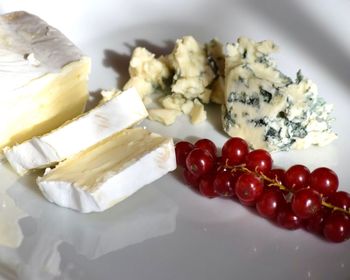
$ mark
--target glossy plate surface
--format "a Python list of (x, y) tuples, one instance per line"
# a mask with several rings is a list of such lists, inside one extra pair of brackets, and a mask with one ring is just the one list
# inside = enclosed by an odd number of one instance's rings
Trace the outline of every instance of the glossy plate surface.
[[(54, 279), (92, 280), (97, 279), (201, 280), (264, 279), (350, 279), (350, 241), (340, 244), (330, 244), (302, 230), (291, 232), (279, 228), (258, 216), (252, 211), (232, 201), (220, 199), (209, 200), (198, 195), (183, 184), (180, 172), (171, 173), (143, 189), (128, 199), (104, 213), (85, 215), (50, 204), (42, 197), (35, 184), (35, 176), (17, 177), (6, 164), (1, 164), (0, 172), (0, 241), (3, 245), (17, 238), (18, 248), (0, 247), (0, 279), (23, 279), (27, 280)], [(318, 84), (320, 94), (335, 105), (335, 129), (340, 138), (327, 147), (273, 154), (275, 163), (284, 168), (296, 163), (302, 163), (313, 169), (319, 166), (328, 166), (339, 174), (342, 190), (350, 191), (349, 153), (350, 79), (350, 0), (320, 1), (281, 1), (277, 0), (203, 1), (198, 0), (156, 1), (115, 1), (111, 0), (89, 1), (79, 0), (69, 1), (1, 0), (0, 13), (16, 10), (25, 10), (36, 14), (63, 32), (92, 58), (93, 64), (90, 82), (91, 94), (102, 88), (120, 87), (127, 79), (127, 67), (131, 50), (136, 46), (144, 46), (159, 54), (169, 52), (175, 39), (185, 35), (192, 35), (203, 43), (215, 36), (224, 42), (232, 42), (242, 34), (258, 40), (273, 39), (280, 47), (280, 52), (275, 56), (281, 69), (291, 76), (301, 67), (305, 75)], [(154, 131), (180, 139), (211, 138), (220, 147), (228, 137), (221, 130), (219, 107), (211, 106), (208, 121), (196, 126), (190, 125), (187, 117), (182, 117), (170, 128), (146, 120), (143, 124)], [(8, 230), (12, 230), (11, 240), (6, 240)]]

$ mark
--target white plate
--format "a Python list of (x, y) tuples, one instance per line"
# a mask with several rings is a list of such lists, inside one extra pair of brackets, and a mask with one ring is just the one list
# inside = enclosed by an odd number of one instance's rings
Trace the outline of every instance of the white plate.
[[(20, 220), (17, 232), (23, 232), (23, 239), (16, 250), (0, 246), (0, 279), (72, 279), (76, 280), (111, 279), (133, 280), (138, 279), (162, 280), (173, 279), (193, 280), (272, 279), (350, 279), (350, 241), (340, 244), (328, 243), (302, 230), (292, 232), (281, 229), (259, 217), (252, 211), (228, 200), (218, 199), (208, 200), (194, 193), (183, 184), (179, 171), (169, 174), (108, 211), (98, 214), (85, 215), (57, 207), (46, 201), (37, 190), (32, 177), (19, 178), (4, 164), (0, 169), (1, 202), (0, 223), (16, 224), (15, 219), (8, 220), (9, 211), (16, 216), (27, 216)], [(282, 69), (291, 75), (300, 68), (319, 85), (319, 93), (335, 106), (335, 128), (340, 138), (329, 146), (302, 151), (274, 154), (275, 163), (285, 168), (294, 163), (302, 163), (310, 167), (327, 166), (334, 169), (339, 175), (342, 189), (350, 192), (349, 151), (350, 136), (348, 125), (350, 105), (350, 44), (349, 21), (350, 0), (320, 1), (281, 1), (277, 0), (215, 1), (186, 0), (168, 1), (115, 1), (111, 0), (87, 1), (33, 1), (1, 0), (0, 12), (24, 10), (37, 14), (63, 32), (93, 58), (90, 90), (114, 87), (127, 78), (126, 73), (130, 51), (134, 46), (142, 45), (158, 52), (167, 52), (176, 38), (190, 33), (203, 43), (215, 36), (225, 42), (233, 41), (241, 34), (259, 40), (269, 38), (275, 40), (282, 49), (276, 57)], [(221, 131), (219, 108), (214, 106), (210, 110), (208, 123), (192, 126), (185, 117), (169, 128), (147, 121), (143, 123), (152, 130), (178, 138), (193, 139), (197, 137), (212, 138), (220, 147), (227, 138)]]

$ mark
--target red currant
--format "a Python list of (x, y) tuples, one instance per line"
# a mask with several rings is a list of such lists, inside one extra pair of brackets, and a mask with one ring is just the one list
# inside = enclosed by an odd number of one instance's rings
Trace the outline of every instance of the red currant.
[(292, 202), (291, 203), (292, 209), (297, 216), (302, 219), (307, 219), (313, 217), (321, 208), (322, 202), (321, 197), (319, 193), (313, 189), (309, 188), (304, 188), (297, 191), (293, 194)]
[(290, 207), (286, 207), (280, 210), (277, 215), (277, 224), (286, 229), (293, 230), (297, 229), (301, 227), (301, 219), (297, 216), (295, 214)]
[(260, 179), (260, 178), (253, 174), (247, 173), (243, 173), (245, 174), (240, 175), (236, 183), (235, 189), (237, 197), (243, 205), (250, 206), (254, 206), (256, 202), (262, 194), (263, 192), (263, 183)]
[(314, 189), (320, 193), (325, 196), (328, 196), (333, 193), (337, 191), (339, 183), (338, 177), (336, 173), (330, 169), (325, 167), (321, 167), (314, 170), (310, 175), (310, 187)]
[(234, 137), (225, 142), (227, 143), (223, 144), (222, 152), (222, 156), (225, 163), (226, 159), (229, 165), (237, 165), (243, 163), (246, 155), (248, 154), (249, 150), (248, 145), (246, 141), (238, 137)]
[(262, 149), (258, 149), (248, 153), (245, 159), (246, 163), (246, 167), (252, 171), (259, 173), (266, 173), (271, 170), (272, 166), (272, 159), (270, 153)]
[(296, 191), (309, 185), (309, 180), (310, 172), (308, 168), (302, 165), (295, 165), (291, 167), (286, 171), (286, 172), (283, 179), (283, 183), (285, 186), (293, 191)]
[(344, 241), (350, 237), (350, 220), (348, 216), (346, 214), (339, 211), (335, 211), (329, 215), (326, 219), (324, 223), (323, 233), (326, 239), (333, 242), (340, 242)]
[(194, 148), (188, 155), (186, 159), (186, 166), (189, 171), (193, 174), (199, 177), (210, 172), (213, 169), (214, 165), (214, 161), (210, 153), (205, 150), (203, 150), (198, 148)]
[(278, 183), (282, 183), (285, 172), (285, 170), (280, 168), (273, 168), (275, 169), (271, 169), (269, 172), (268, 171), (265, 175), (269, 178), (278, 182)]
[(275, 219), (277, 215), (278, 211), (286, 206), (286, 201), (283, 194), (280, 190), (274, 189), (269, 189), (265, 191), (264, 191), (260, 198), (258, 200), (256, 204), (256, 208), (259, 214), (264, 217), (270, 219)]
[(196, 142), (195, 142), (194, 146), (197, 148), (199, 148), (207, 151), (211, 154), (214, 159), (216, 158), (217, 151), (217, 147), (216, 146), (211, 140), (207, 139), (201, 139)]
[(184, 169), (183, 175), (186, 183), (190, 186), (196, 189), (198, 189), (199, 182), (200, 178), (189, 171), (190, 170)]
[(327, 202), (333, 205), (334, 206), (341, 208), (345, 210), (350, 210), (350, 194), (344, 191), (337, 191), (329, 196), (327, 200)]
[(177, 165), (179, 166), (186, 167), (186, 159), (188, 154), (194, 149), (194, 145), (186, 141), (179, 141), (175, 146), (175, 150)]
[(211, 198), (217, 197), (217, 195), (214, 189), (213, 183), (214, 179), (214, 175), (213, 173), (209, 173), (202, 178), (200, 179), (199, 186), (199, 192), (204, 196)]
[(218, 171), (213, 182), (214, 188), (217, 194), (224, 197), (230, 197), (235, 195), (235, 186), (236, 180), (235, 178), (230, 171), (226, 170), (221, 170), (223, 171)]
[(316, 234), (321, 235), (323, 230), (325, 220), (330, 213), (330, 211), (326, 208), (323, 207), (318, 213), (311, 218), (306, 220), (305, 221), (305, 227), (308, 231)]

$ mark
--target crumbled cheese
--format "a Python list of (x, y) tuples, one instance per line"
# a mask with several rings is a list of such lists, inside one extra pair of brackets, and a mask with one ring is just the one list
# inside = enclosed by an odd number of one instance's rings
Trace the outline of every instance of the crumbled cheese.
[(190, 113), (191, 121), (193, 124), (197, 124), (203, 122), (207, 117), (206, 110), (205, 112), (204, 107), (202, 103), (197, 100), (194, 100), (193, 105), (193, 107)]
[(180, 95), (174, 94), (173, 95), (169, 95), (161, 98), (160, 101), (161, 105), (165, 108), (168, 109), (172, 109), (180, 111), (182, 106), (186, 101), (186, 99)]
[(135, 88), (142, 98), (150, 94), (154, 91), (152, 84), (152, 83), (146, 81), (141, 77), (131, 77), (128, 82), (124, 85), (123, 89), (126, 90), (131, 88)]
[[(193, 100), (197, 99), (197, 101), (206, 104), (210, 102), (212, 93), (212, 85), (216, 75), (213, 70), (215, 67), (211, 64), (208, 58), (207, 47), (201, 46), (192, 36), (186, 36), (177, 40), (173, 51), (168, 55), (157, 58), (151, 53), (144, 48), (136, 48), (133, 52), (129, 67), (130, 79), (124, 87), (124, 89), (134, 87), (139, 91), (143, 98), (159, 89), (168, 95), (159, 99), (160, 105), (166, 109), (176, 110), (188, 114), (192, 111)], [(211, 49), (217, 58), (219, 54), (219, 41), (213, 41)], [(216, 87), (216, 96), (221, 88)], [(161, 118), (153, 118), (164, 123)], [(214, 97), (214, 100), (219, 100), (221, 97)]]
[(176, 119), (181, 113), (180, 111), (171, 109), (149, 109), (148, 111), (149, 115), (149, 119), (151, 120), (160, 122), (166, 125), (170, 125), (174, 123), (176, 120)]
[(138, 46), (133, 52), (130, 62), (129, 69), (130, 79), (124, 87), (124, 90), (129, 89), (127, 88), (135, 87), (143, 98), (146, 95), (151, 94), (157, 88), (165, 89), (166, 85), (165, 80), (169, 78), (170, 72), (166, 64), (161, 60), (155, 58), (155, 55), (144, 48)]
[(187, 100), (181, 107), (182, 112), (187, 115), (189, 115), (191, 112), (194, 104), (193, 101), (189, 100)]

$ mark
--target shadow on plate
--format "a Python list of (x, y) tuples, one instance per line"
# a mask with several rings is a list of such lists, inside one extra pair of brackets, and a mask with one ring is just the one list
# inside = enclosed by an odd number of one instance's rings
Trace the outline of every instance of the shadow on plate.
[(85, 110), (86, 112), (89, 111), (97, 106), (102, 99), (102, 97), (101, 93), (102, 89), (98, 88), (100, 89), (98, 89), (94, 91), (90, 91), (89, 94), (89, 98), (87, 102)]
[(119, 76), (117, 83), (117, 88), (122, 88), (124, 84), (128, 81), (129, 77), (128, 68), (132, 52), (136, 47), (143, 47), (153, 53), (157, 56), (164, 55), (170, 53), (174, 46), (174, 42), (170, 40), (164, 41), (164, 45), (162, 46), (157, 45), (147, 40), (143, 39), (138, 39), (132, 44), (127, 43), (123, 44), (130, 50), (128, 54), (123, 53), (119, 53), (113, 50), (109, 49), (104, 50), (104, 58), (102, 63), (105, 67), (112, 68)]
[[(174, 41), (170, 40), (165, 40), (163, 45), (158, 45), (147, 40), (143, 39), (138, 39), (133, 43), (135, 44), (123, 43), (129, 50), (128, 54), (124, 53), (120, 53), (114, 50), (108, 49), (104, 50), (104, 58), (102, 62), (105, 67), (112, 68), (116, 73), (119, 77), (117, 80), (117, 87), (122, 88), (124, 84), (128, 81), (129, 77), (128, 69), (131, 56), (133, 50), (137, 47), (144, 47), (148, 50), (153, 53), (158, 57), (161, 55), (167, 55), (173, 50), (174, 46)], [(218, 105), (212, 104), (206, 106), (207, 114), (207, 119), (209, 122), (215, 129), (218, 133), (223, 134), (221, 123), (221, 110)], [(95, 96), (101, 91), (100, 90), (89, 93)], [(94, 103), (90, 103), (88, 108), (92, 107)], [(193, 142), (190, 138), (188, 141)]]

